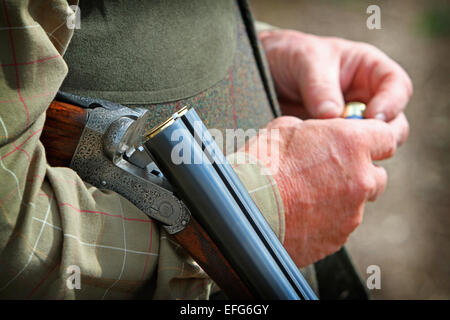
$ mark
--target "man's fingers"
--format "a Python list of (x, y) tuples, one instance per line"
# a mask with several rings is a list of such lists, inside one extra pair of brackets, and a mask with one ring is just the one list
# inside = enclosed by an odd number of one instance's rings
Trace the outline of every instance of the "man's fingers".
[(371, 159), (375, 161), (379, 160), (383, 160), (392, 157), (396, 150), (397, 145), (397, 141), (393, 130), (390, 125), (382, 121), (371, 119), (367, 119), (365, 120), (345, 120), (348, 121), (352, 121), (354, 126), (361, 126), (359, 129), (361, 133), (361, 139), (363, 139), (363, 144), (366, 145), (370, 153)]
[(308, 61), (302, 64), (304, 68), (299, 76), (299, 84), (302, 98), (305, 106), (311, 115), (315, 118), (331, 118), (338, 117), (343, 113), (344, 101), (340, 85), (339, 74), (339, 63), (329, 58), (328, 59), (316, 57), (313, 61)]
[(402, 113), (388, 123), (392, 130), (398, 146), (402, 145), (406, 140), (409, 134), (409, 126), (408, 122), (404, 113)]
[[(389, 121), (393, 119), (404, 110), (412, 94), (412, 84), (407, 74), (399, 67), (394, 67), (386, 65), (382, 65), (377, 67), (380, 71), (374, 71), (374, 73), (379, 73), (379, 75), (371, 75), (375, 78), (372, 83), (375, 83), (375, 91), (373, 96), (368, 103), (365, 117), (370, 118), (376, 118), (383, 120)], [(385, 68), (391, 68), (388, 72)]]
[(384, 192), (387, 182), (387, 174), (385, 169), (379, 166), (375, 165), (374, 164), (371, 168), (370, 173), (372, 176), (375, 182), (375, 189), (371, 190), (368, 196), (368, 201), (374, 201)]

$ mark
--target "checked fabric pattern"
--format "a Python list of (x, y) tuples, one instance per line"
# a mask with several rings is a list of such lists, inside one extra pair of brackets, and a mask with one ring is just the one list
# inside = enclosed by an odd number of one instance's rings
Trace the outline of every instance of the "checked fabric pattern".
[[(67, 168), (52, 168), (46, 162), (45, 151), (39, 139), (45, 120), (45, 112), (67, 73), (67, 67), (62, 57), (73, 35), (66, 23), (73, 13), (69, 6), (77, 1), (49, 0), (0, 0), (0, 290), (0, 297), (4, 299), (127, 299), (139, 296), (157, 299), (207, 299), (213, 283), (198, 265), (150, 219), (117, 193), (95, 188), (83, 182), (74, 171)], [(261, 169), (256, 165), (243, 165), (236, 171), (274, 228), (281, 233), (280, 214), (282, 208), (273, 209), (274, 203), (281, 204), (278, 192), (271, 177), (260, 174)], [(69, 276), (66, 269), (71, 266), (78, 266), (81, 271), (81, 289), (69, 289), (66, 281)]]

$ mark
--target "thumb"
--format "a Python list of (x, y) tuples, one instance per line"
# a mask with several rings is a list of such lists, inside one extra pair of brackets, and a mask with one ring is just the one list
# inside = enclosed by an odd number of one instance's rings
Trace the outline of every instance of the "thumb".
[(344, 106), (344, 101), (340, 85), (339, 66), (339, 61), (331, 61), (329, 59), (309, 61), (302, 71), (300, 77), (300, 90), (304, 105), (310, 114), (315, 118), (330, 118), (339, 117), (342, 115)]

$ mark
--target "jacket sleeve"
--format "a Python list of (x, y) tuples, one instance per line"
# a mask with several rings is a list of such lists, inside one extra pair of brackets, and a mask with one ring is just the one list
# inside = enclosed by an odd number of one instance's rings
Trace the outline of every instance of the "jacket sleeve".
[(45, 1), (6, 0), (2, 2), (0, 10), (0, 61), (1, 65), (0, 82), (0, 297), (6, 298), (83, 299), (101, 299), (132, 298), (145, 287), (148, 297), (163, 299), (181, 299), (208, 298), (211, 282), (198, 265), (151, 220), (125, 199), (116, 193), (95, 188), (85, 183), (71, 169), (50, 167), (46, 162), (45, 151), (39, 139), (45, 120), (45, 111), (61, 84), (67, 72), (67, 67), (62, 57), (72, 35), (71, 25), (75, 12), (68, 6), (76, 3), (57, 0)]
[[(73, 32), (68, 26), (73, 25), (75, 1), (46, 1), (4, 0), (0, 10), (0, 61), (1, 65), (0, 82), (0, 298), (85, 299), (123, 299), (136, 297), (139, 292), (156, 299), (207, 299), (211, 290), (212, 282), (198, 265), (150, 219), (121, 196), (113, 192), (96, 188), (84, 182), (71, 169), (51, 167), (46, 163), (45, 150), (39, 139), (45, 120), (45, 112), (67, 73), (67, 68), (63, 56)], [(284, 233), (284, 216), (279, 194), (271, 176), (261, 175), (262, 168), (256, 165), (238, 164), (235, 169), (257, 204), (281, 239)], [(233, 162), (239, 155), (233, 155), (229, 158)]]
[[(285, 221), (285, 215), (282, 198), (275, 180), (268, 170), (260, 161), (249, 154), (242, 152), (238, 152), (227, 156), (227, 159), (233, 167), (236, 173), (254, 201), (279, 239), (281, 243), (284, 243), (285, 232), (286, 228)], [(318, 294), (318, 286), (314, 266), (310, 265), (300, 269), (301, 272), (316, 294)]]
[(258, 32), (273, 30), (278, 29), (278, 27), (271, 25), (265, 22), (259, 21), (255, 21), (255, 26), (256, 32), (260, 33)]
[(282, 243), (284, 242), (285, 226), (285, 218), (283, 204), (281, 196), (279, 192), (278, 187), (273, 177), (264, 166), (264, 165), (251, 155), (243, 152), (237, 152), (226, 157), (228, 161), (232, 166), (241, 181), (253, 200), (260, 210), (275, 233)]

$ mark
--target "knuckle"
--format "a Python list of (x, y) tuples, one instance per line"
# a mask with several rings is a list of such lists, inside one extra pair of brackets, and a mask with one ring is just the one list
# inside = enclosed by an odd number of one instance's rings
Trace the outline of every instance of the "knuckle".
[[(360, 129), (356, 126), (348, 126), (348, 123), (344, 123), (340, 126), (337, 126), (337, 134), (338, 138), (344, 142), (349, 148), (353, 150), (354, 149), (358, 150), (361, 145), (363, 142), (363, 136), (361, 131), (360, 133)], [(342, 120), (345, 121), (352, 121), (350, 120)]]
[(384, 190), (385, 186), (386, 187), (388, 179), (388, 175), (386, 170), (382, 167), (378, 167), (380, 168), (380, 173), (381, 177), (380, 182), (382, 189)]
[(382, 53), (380, 49), (379, 49), (375, 46), (369, 43), (363, 42), (357, 42), (357, 44), (361, 47), (359, 48), (367, 53), (377, 54), (377, 55)]
[(413, 85), (411, 78), (407, 75), (406, 74), (406, 78), (407, 94), (408, 98), (411, 98), (412, 95), (414, 90)]
[(302, 120), (300, 118), (292, 116), (281, 116), (272, 121), (272, 123), (277, 125), (278, 126), (297, 126), (302, 123)]
[(401, 138), (400, 139), (399, 144), (402, 144), (408, 137), (410, 133), (410, 126), (408, 122), (408, 121), (405, 120), (405, 122)]
[(350, 233), (354, 231), (360, 224), (361, 226), (363, 216), (362, 214), (358, 212), (359, 213), (353, 216), (348, 220), (346, 228), (345, 228), (348, 233)]
[(308, 62), (305, 67), (316, 65), (318, 61), (325, 61), (323, 57), (332, 58), (336, 56), (332, 54), (337, 51), (334, 50), (332, 45), (328, 42), (322, 41), (324, 40), (314, 35), (299, 33), (297, 33), (291, 36), (291, 40), (295, 40), (296, 44), (295, 46), (291, 46), (292, 58), (303, 61)]
[(357, 227), (361, 225), (363, 218), (363, 212), (362, 207), (353, 212), (353, 214), (349, 215), (345, 221), (341, 224), (341, 229), (340, 227), (341, 232), (341, 236), (347, 238)]
[(318, 55), (319, 53), (317, 49), (314, 45), (313, 43), (307, 42), (301, 45), (296, 46), (292, 46), (290, 49), (291, 54), (290, 55), (290, 61), (289, 65), (293, 67), (294, 66), (299, 62), (303, 62), (302, 65), (305, 66), (309, 66), (314, 65), (315, 59)]
[(393, 131), (388, 131), (388, 141), (387, 139), (389, 146), (388, 144), (389, 149), (388, 156), (390, 157), (394, 155), (396, 151), (397, 147), (397, 139)]
[(365, 173), (360, 175), (357, 179), (356, 184), (357, 188), (361, 191), (361, 193), (365, 195), (373, 193), (376, 190), (377, 184), (375, 180), (370, 174)]
[(328, 77), (324, 77), (324, 74), (322, 74), (316, 71), (317, 72), (311, 72), (309, 75), (308, 82), (306, 86), (305, 86), (307, 91), (311, 93), (311, 95), (323, 95), (324, 93), (333, 92), (337, 90), (338, 90), (338, 86), (334, 79)]
[(375, 181), (363, 170), (359, 169), (354, 169), (358, 171), (353, 173), (353, 177), (349, 180), (345, 188), (346, 193), (351, 200), (353, 204), (364, 204), (370, 194), (374, 192), (376, 185)]
[(389, 121), (395, 119), (398, 115), (399, 113), (403, 111), (404, 107), (404, 105), (399, 103), (395, 103), (391, 108), (385, 108), (383, 111), (384, 114), (386, 118), (386, 121)]
[(277, 118), (276, 118), (269, 123), (266, 127), (265, 129), (270, 130), (278, 130), (280, 135), (283, 136), (290, 135), (294, 133), (296, 128), (300, 126), (302, 123), (304, 121), (297, 117), (291, 116), (282, 116)]

